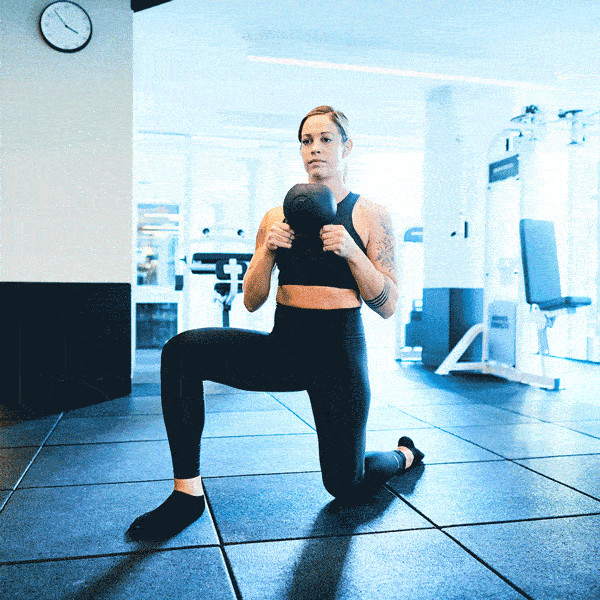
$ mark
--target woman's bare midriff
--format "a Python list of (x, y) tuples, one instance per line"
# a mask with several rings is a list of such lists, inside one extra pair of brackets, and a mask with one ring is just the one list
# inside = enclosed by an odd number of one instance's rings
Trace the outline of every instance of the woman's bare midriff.
[(317, 309), (339, 309), (360, 307), (361, 303), (358, 293), (354, 290), (320, 286), (286, 285), (278, 287), (276, 301), (281, 304), (298, 308)]

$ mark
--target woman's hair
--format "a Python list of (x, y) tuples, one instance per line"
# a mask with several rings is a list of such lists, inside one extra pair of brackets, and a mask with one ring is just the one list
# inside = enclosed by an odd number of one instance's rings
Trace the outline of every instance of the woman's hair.
[(298, 132), (298, 138), (300, 142), (302, 138), (302, 131), (305, 121), (310, 117), (318, 115), (329, 115), (331, 120), (337, 127), (342, 137), (342, 142), (346, 142), (349, 138), (348, 131), (348, 119), (342, 112), (337, 110), (330, 106), (319, 106), (310, 111), (301, 121)]

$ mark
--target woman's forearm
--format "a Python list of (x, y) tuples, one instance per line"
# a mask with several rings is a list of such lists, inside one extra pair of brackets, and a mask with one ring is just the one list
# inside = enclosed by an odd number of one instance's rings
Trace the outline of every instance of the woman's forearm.
[(272, 272), (275, 264), (275, 253), (263, 246), (257, 249), (250, 264), (243, 281), (244, 305), (248, 311), (253, 312), (262, 306), (268, 297), (270, 290)]
[(397, 304), (398, 294), (396, 283), (388, 276), (382, 273), (376, 269), (370, 259), (364, 253), (360, 252), (348, 259), (349, 266), (359, 288), (360, 295), (367, 305), (384, 318), (389, 318), (395, 313)]

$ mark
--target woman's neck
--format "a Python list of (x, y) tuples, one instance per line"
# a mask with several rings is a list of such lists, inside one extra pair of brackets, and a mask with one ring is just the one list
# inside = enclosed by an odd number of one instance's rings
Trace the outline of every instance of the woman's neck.
[(348, 195), (349, 191), (344, 182), (338, 179), (330, 178), (332, 179), (325, 179), (316, 181), (309, 178), (310, 183), (319, 183), (327, 186), (333, 193), (338, 204)]

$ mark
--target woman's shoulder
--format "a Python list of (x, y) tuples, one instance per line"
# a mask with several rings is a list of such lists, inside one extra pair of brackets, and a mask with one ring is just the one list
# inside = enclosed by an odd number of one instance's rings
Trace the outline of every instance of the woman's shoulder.
[(369, 221), (378, 217), (380, 218), (386, 216), (388, 213), (387, 209), (381, 204), (373, 201), (367, 197), (360, 195), (356, 202), (354, 210), (355, 212), (354, 217), (362, 220)]
[(277, 206), (272, 208), (267, 211), (263, 218), (263, 224), (270, 225), (276, 222), (282, 222), (284, 218), (283, 207), (281, 206)]
[(352, 223), (355, 229), (362, 241), (366, 249), (372, 236), (374, 223), (378, 220), (374, 217), (377, 213), (377, 204), (373, 202), (365, 196), (360, 195), (357, 200), (354, 206), (352, 216)]

